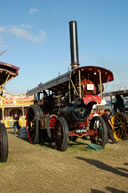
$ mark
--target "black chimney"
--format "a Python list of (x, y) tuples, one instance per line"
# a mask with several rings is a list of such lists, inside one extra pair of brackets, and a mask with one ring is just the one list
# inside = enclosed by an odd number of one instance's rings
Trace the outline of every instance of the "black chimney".
[(79, 62), (78, 47), (77, 32), (77, 22), (75, 21), (70, 21), (69, 23), (70, 37), (70, 43), (71, 57), (71, 65), (72, 69), (79, 67)]

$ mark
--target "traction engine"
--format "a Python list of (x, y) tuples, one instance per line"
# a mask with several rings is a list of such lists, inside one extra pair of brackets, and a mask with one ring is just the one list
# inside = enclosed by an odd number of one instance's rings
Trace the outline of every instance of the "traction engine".
[[(18, 75), (18, 72), (19, 68), (10, 64), (2, 62), (0, 62), (0, 97), (3, 97), (3, 91), (5, 87), (5, 84), (12, 79)], [(3, 122), (2, 124), (2, 120), (4, 116), (4, 110), (3, 108), (1, 112), (0, 110), (0, 162), (6, 162), (8, 157), (8, 137), (6, 128), (4, 124)]]
[(79, 137), (82, 138), (88, 135), (93, 143), (98, 143), (104, 147), (107, 140), (107, 129), (104, 120), (100, 117), (94, 117), (89, 121), (89, 116), (91, 112), (93, 105), (101, 102), (101, 98), (103, 90), (103, 84), (113, 80), (113, 76), (112, 72), (104, 68), (93, 66), (84, 66), (80, 67), (79, 62), (78, 50), (77, 33), (77, 25), (76, 21), (69, 22), (70, 36), (71, 62), (71, 70), (64, 74), (43, 84), (42, 83), (27, 92), (27, 95), (34, 95), (34, 105), (30, 106), (27, 113), (27, 130), (29, 141), (34, 144), (39, 143), (47, 138), (55, 140), (54, 141), (57, 149), (61, 151), (65, 151), (68, 146), (69, 140), (75, 140)]

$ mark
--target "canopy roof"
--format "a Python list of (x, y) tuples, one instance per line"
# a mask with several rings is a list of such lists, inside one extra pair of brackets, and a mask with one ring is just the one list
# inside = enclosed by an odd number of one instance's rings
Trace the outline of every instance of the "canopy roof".
[(99, 76), (101, 76), (102, 83), (104, 83), (112, 81), (114, 79), (113, 76), (112, 72), (106, 69), (101, 67), (89, 66), (84, 66), (82, 67), (81, 67), (74, 69), (73, 70), (68, 72), (53, 79), (47, 82), (42, 84), (42, 83), (40, 84), (36, 87), (32, 89), (27, 92), (27, 95), (32, 95), (43, 91), (44, 90), (54, 90), (60, 88), (64, 88), (67, 84), (70, 79), (74, 77), (76, 73), (80, 70), (81, 72), (81, 77), (83, 77), (83, 79), (88, 79), (93, 81), (97, 84), (99, 84), (100, 80)]
[(72, 75), (73, 74), (78, 71), (79, 71), (79, 70), (85, 74), (85, 78), (96, 82), (98, 85), (100, 81), (99, 80), (99, 74), (101, 71), (101, 77), (102, 83), (106, 83), (114, 80), (113, 73), (109, 70), (101, 67), (95, 66), (82, 66), (84, 67), (77, 68), (72, 71)]
[(0, 63), (0, 86), (4, 85), (6, 83), (10, 80), (18, 75), (18, 72), (19, 68), (13, 65), (7, 63), (1, 62)]
[(124, 90), (120, 90), (111, 92), (103, 93), (103, 97), (111, 96), (115, 96), (119, 95), (128, 96), (128, 89)]

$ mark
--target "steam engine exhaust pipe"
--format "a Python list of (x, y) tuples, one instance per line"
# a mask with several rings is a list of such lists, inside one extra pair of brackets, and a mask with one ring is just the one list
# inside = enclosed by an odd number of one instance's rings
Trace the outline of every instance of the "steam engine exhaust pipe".
[(69, 24), (70, 38), (70, 44), (71, 58), (71, 68), (74, 69), (78, 67), (79, 67), (80, 64), (79, 63), (78, 47), (77, 28), (77, 22), (75, 21), (70, 21)]

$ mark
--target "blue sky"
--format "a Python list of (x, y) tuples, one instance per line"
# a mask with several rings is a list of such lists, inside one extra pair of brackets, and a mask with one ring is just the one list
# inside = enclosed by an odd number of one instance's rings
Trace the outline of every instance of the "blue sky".
[(6, 53), (0, 56), (0, 61), (5, 62), (18, 66), (20, 68), (19, 75), (7, 84), (6, 87), (7, 91), (13, 94), (24, 93), (28, 90), (36, 86), (41, 82), (45, 82), (59, 75), (58, 73), (62, 74), (66, 72), (70, 66), (70, 53), (69, 30), (69, 21), (73, 20), (77, 21), (79, 52), (80, 62), (81, 66), (89, 65), (100, 66), (104, 67), (110, 70), (114, 73), (115, 80), (110, 84), (108, 84), (107, 88), (117, 89), (121, 86), (124, 87), (128, 85), (128, 6), (128, 0), (35, 0), (6, 0), (1, 1), (0, 10), (0, 52), (7, 49)]

